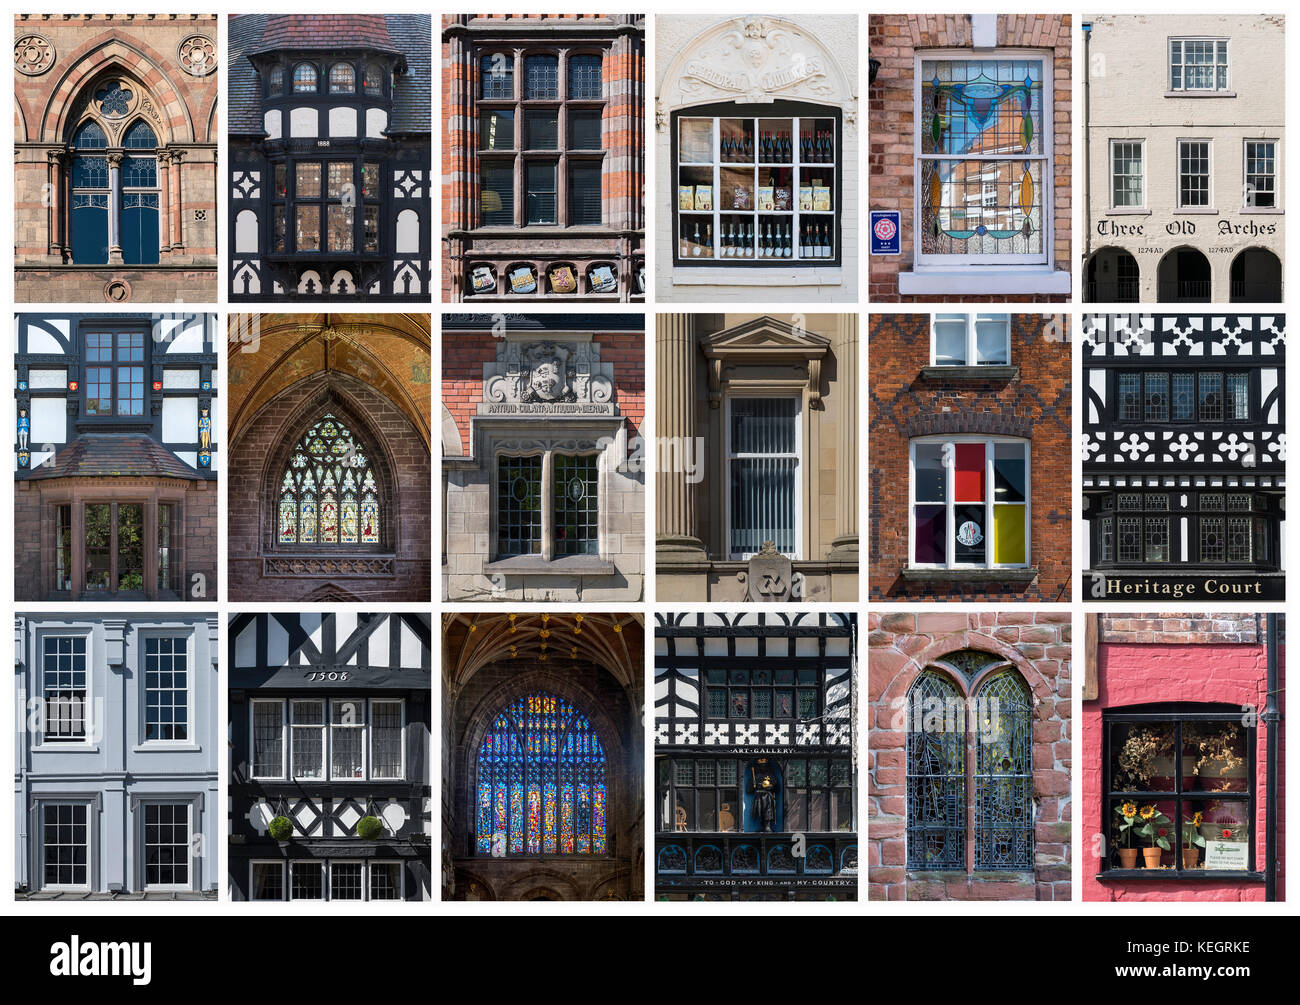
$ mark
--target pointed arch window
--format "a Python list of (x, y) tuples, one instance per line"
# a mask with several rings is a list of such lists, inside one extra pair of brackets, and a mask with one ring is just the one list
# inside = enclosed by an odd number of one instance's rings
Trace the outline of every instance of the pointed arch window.
[(479, 854), (493, 854), (495, 846), (509, 856), (564, 855), (605, 855), (607, 848), (607, 809), (606, 760), (603, 746), (588, 718), (567, 701), (548, 693), (534, 693), (516, 700), (496, 714), (477, 754), (476, 849)]
[(123, 262), (128, 265), (159, 263), (160, 240), (159, 217), (160, 195), (159, 191), (156, 134), (146, 122), (138, 119), (128, 127), (123, 136), (122, 186), (121, 239)]
[(378, 485), (368, 450), (336, 416), (328, 411), (314, 424), (294, 447), (279, 482), (277, 542), (282, 545), (340, 546), (377, 545), (381, 543), (381, 506)]
[(1034, 823), (1032, 741), (1033, 701), (1029, 686), (1011, 666), (995, 669), (999, 660), (984, 652), (965, 650), (945, 656), (942, 662), (970, 682), (990, 670), (968, 700), (947, 674), (931, 668), (920, 675), (909, 690), (907, 704), (907, 868), (915, 870), (966, 870), (971, 815), (974, 819), (973, 867), (978, 870), (1030, 870), (1034, 861)]
[(101, 265), (108, 264), (110, 188), (106, 133), (97, 122), (87, 121), (77, 128), (72, 138), (71, 183), (71, 239), (72, 259), (75, 264)]

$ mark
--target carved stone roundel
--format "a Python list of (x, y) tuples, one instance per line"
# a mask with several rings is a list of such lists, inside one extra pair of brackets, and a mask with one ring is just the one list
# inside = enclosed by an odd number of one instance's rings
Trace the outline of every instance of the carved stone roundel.
[(56, 58), (55, 46), (48, 39), (36, 34), (28, 34), (18, 38), (15, 43), (15, 66), (19, 73), (31, 76), (42, 74), (51, 68)]
[(182, 69), (194, 76), (205, 76), (214, 71), (217, 64), (216, 46), (213, 40), (203, 34), (195, 34), (187, 37), (178, 46), (177, 57)]

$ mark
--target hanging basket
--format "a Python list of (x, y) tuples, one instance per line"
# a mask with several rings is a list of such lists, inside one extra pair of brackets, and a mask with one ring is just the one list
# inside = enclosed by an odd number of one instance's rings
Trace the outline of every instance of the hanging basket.
[(375, 841), (382, 837), (384, 830), (383, 824), (377, 816), (369, 815), (361, 817), (356, 826), (356, 833), (359, 838), (370, 841)]

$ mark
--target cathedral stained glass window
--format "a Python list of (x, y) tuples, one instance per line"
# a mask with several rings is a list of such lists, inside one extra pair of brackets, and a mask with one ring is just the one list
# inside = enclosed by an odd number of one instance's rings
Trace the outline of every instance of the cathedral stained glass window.
[(283, 545), (340, 546), (380, 544), (381, 511), (379, 490), (367, 449), (357, 440), (347, 426), (331, 413), (326, 413), (302, 438), (294, 448), (281, 478), (278, 501), (278, 542)]
[(588, 718), (566, 701), (550, 694), (536, 693), (516, 700), (496, 715), (480, 746), (477, 761), (477, 853), (528, 856), (557, 854), (604, 855), (607, 850), (606, 827), (607, 802), (606, 761), (602, 744)]

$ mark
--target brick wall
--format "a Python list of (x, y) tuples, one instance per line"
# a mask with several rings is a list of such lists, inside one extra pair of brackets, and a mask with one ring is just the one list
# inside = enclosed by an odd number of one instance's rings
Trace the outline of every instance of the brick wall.
[[(898, 273), (912, 267), (914, 247), (915, 172), (914, 153), (915, 103), (915, 57), (918, 49), (969, 48), (972, 44), (970, 15), (897, 15), (870, 15), (868, 26), (870, 55), (882, 64), (867, 94), (871, 131), (869, 158), (870, 209), (897, 209), (901, 212), (902, 255), (869, 257), (869, 300), (876, 302), (899, 302)], [(1052, 49), (1054, 150), (1051, 164), (1054, 214), (1053, 253), (1056, 270), (1071, 270), (1071, 15), (997, 15), (997, 46)], [(1008, 296), (924, 296), (927, 302), (957, 302), (1006, 301)], [(1070, 300), (1066, 295), (1014, 296), (1020, 302)]]
[[(1068, 324), (1059, 316), (1019, 314), (1012, 316), (1011, 360), (1020, 372), (1012, 381), (927, 381), (920, 371), (929, 364), (930, 314), (872, 315), (869, 328), (870, 449), (870, 599), (937, 599), (1066, 601), (1070, 599), (1071, 536), (1070, 345), (1047, 337), (1049, 323)], [(1004, 434), (1030, 439), (1030, 559), (1040, 572), (1035, 583), (967, 582), (904, 582), (899, 573), (908, 565), (909, 450), (912, 437), (946, 432)]]
[[(1267, 700), (1267, 665), (1264, 615), (1244, 614), (1114, 614), (1102, 615), (1097, 655), (1098, 698), (1084, 703), (1082, 721), (1082, 772), (1083, 792), (1080, 843), (1087, 851), (1083, 863), (1083, 898), (1089, 901), (1148, 902), (1188, 901), (1205, 902), (1263, 901), (1263, 882), (1150, 880), (1097, 880), (1105, 804), (1102, 793), (1104, 745), (1103, 712), (1108, 709), (1154, 703), (1224, 703), (1263, 711)], [(1264, 870), (1267, 728), (1261, 720), (1256, 738), (1255, 790), (1256, 810), (1251, 829), (1255, 844), (1256, 868)], [(1279, 861), (1285, 864), (1285, 787), (1286, 747), (1284, 730), (1279, 737), (1278, 770), (1280, 804), (1277, 808)], [(1279, 638), (1279, 687), (1285, 704), (1285, 636)], [(1278, 873), (1277, 899), (1285, 899), (1285, 873)]]
[[(869, 897), (875, 900), (1020, 900), (1069, 901), (1071, 893), (1071, 616), (1068, 612), (1020, 611), (988, 613), (893, 613), (868, 615), (869, 705), (868, 869)], [(966, 648), (982, 650), (1011, 663), (1033, 694), (1032, 758), (1034, 813), (1034, 867), (1031, 872), (909, 871), (906, 867), (906, 694), (916, 679), (935, 659)], [(968, 836), (967, 863), (973, 863), (973, 836)], [(968, 806), (967, 821), (975, 819)]]
[[(442, 338), (442, 403), (451, 415), (459, 433), (462, 454), (470, 453), (470, 420), (483, 400), (483, 365), (494, 361), (499, 340), (488, 334), (455, 334)], [(615, 402), (624, 418), (630, 447), (632, 437), (638, 435), (645, 415), (645, 338), (640, 336), (606, 334), (594, 336), (594, 341), (600, 345), (600, 359), (614, 366)]]
[(388, 508), (382, 515), (395, 525), (395, 575), (389, 578), (365, 578), (343, 575), (333, 578), (263, 577), (261, 557), (274, 520), (274, 501), (280, 470), (277, 461), (301, 435), (308, 422), (308, 408), (326, 389), (326, 379), (322, 373), (294, 384), (259, 409), (231, 439), (228, 502), (228, 570), (232, 598), (296, 601), (331, 583), (365, 600), (428, 601), (431, 587), (431, 458), (422, 436), (399, 407), (371, 387), (345, 374), (331, 373), (328, 387), (348, 403), (352, 414), (347, 419), (362, 439), (375, 445), (371, 458)]

